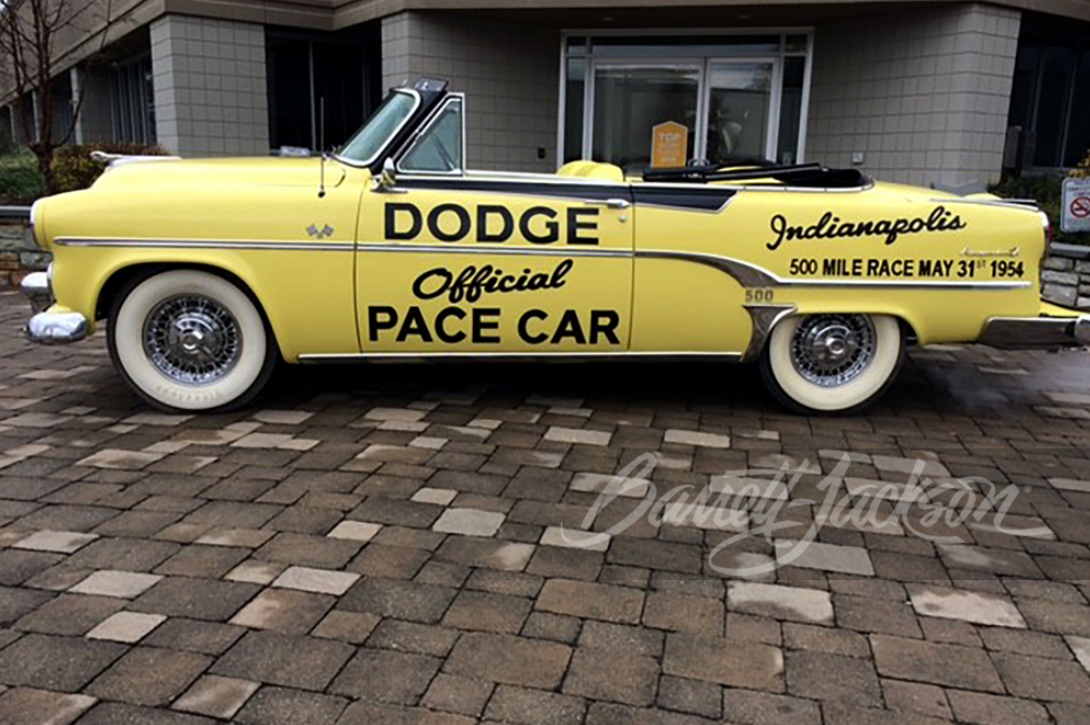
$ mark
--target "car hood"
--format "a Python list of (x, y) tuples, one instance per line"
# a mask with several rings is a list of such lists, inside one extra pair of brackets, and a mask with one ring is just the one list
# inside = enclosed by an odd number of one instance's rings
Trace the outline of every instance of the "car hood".
[[(252, 188), (256, 186), (277, 187), (318, 187), (322, 164), (320, 158), (253, 157), (181, 160), (177, 159), (117, 161), (96, 182), (92, 188), (105, 190), (191, 187), (218, 188), (241, 186)], [(324, 163), (325, 185), (334, 188), (342, 182), (346, 174), (344, 166), (339, 161), (329, 160)]]

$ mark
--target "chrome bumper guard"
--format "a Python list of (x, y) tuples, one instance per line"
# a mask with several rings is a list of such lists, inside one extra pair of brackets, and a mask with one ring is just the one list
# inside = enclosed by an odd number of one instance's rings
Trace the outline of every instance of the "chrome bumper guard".
[(46, 272), (35, 272), (26, 276), (20, 285), (21, 293), (28, 298), (34, 313), (24, 329), (27, 340), (44, 344), (63, 344), (80, 341), (88, 335), (88, 322), (84, 315), (77, 312), (58, 312), (48, 311), (54, 302), (51, 289), (50, 275)]
[(1085, 346), (1090, 345), (1090, 316), (1082, 316), (1074, 318), (1046, 317), (1030, 318), (1009, 318), (1005, 317), (989, 318), (979, 342), (993, 347), (1007, 349), (1054, 349)]

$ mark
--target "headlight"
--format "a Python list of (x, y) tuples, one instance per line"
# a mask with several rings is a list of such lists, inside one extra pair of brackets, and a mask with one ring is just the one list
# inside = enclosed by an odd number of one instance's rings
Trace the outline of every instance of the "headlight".
[(30, 218), (30, 229), (35, 242), (39, 248), (48, 251), (49, 248), (46, 242), (44, 224), (41, 219), (41, 211), (38, 206), (43, 203), (46, 199), (38, 199), (31, 205)]

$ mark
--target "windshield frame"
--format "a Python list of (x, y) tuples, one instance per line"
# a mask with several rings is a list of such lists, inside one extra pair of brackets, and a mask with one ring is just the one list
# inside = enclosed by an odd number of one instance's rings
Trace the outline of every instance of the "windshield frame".
[[(377, 150), (370, 158), (363, 160), (355, 159), (336, 152), (333, 156), (336, 160), (350, 166), (362, 168), (367, 168), (371, 166), (388, 151), (390, 147), (402, 133), (407, 125), (415, 120), (423, 101), (419, 92), (411, 88), (395, 88), (383, 101), (380, 108), (395, 94), (403, 94), (410, 95), (413, 99), (413, 105), (410, 110)], [(369, 124), (376, 114), (372, 114), (350, 138), (344, 146), (361, 133)]]

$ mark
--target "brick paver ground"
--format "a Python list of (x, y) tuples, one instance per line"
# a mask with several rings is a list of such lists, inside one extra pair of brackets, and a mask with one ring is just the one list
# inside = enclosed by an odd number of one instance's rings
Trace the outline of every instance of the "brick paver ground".
[[(760, 392), (755, 369), (711, 366), (455, 366), (315, 368), (287, 371), (253, 409), (222, 416), (161, 415), (138, 402), (109, 366), (102, 337), (67, 348), (32, 347), (17, 332), (27, 312), (17, 295), (1, 294), (0, 319), (0, 723), (195, 725), (224, 721), (270, 725), (459, 724), (479, 721), (536, 724), (938, 725), (942, 723), (1086, 725), (1090, 711), (1090, 354), (1009, 354), (978, 348), (914, 351), (886, 401), (862, 417), (808, 419), (785, 414)], [(1003, 532), (990, 515), (936, 524), (918, 501), (882, 523), (859, 526), (822, 515), (810, 499), (872, 504), (887, 514), (899, 505), (917, 458), (934, 484), (969, 476), (968, 491), (939, 496), (957, 512), (1005, 491), (1013, 496)], [(602, 535), (653, 496), (684, 509), (679, 494), (709, 488), (731, 498), (734, 519), (710, 520), (691, 511), (657, 527), (646, 513), (617, 535)], [(725, 472), (782, 466), (805, 471), (791, 487)], [(658, 455), (650, 480), (612, 481), (612, 474), (648, 451)], [(754, 514), (777, 504), (774, 534), (721, 543), (760, 522)], [(594, 515), (583, 549), (571, 544), (602, 491), (618, 495)], [(781, 567), (742, 580), (716, 570), (778, 562)], [(817, 541), (796, 558), (790, 543), (810, 531), (818, 513)], [(826, 480), (844, 450), (853, 462), (845, 475)]]

